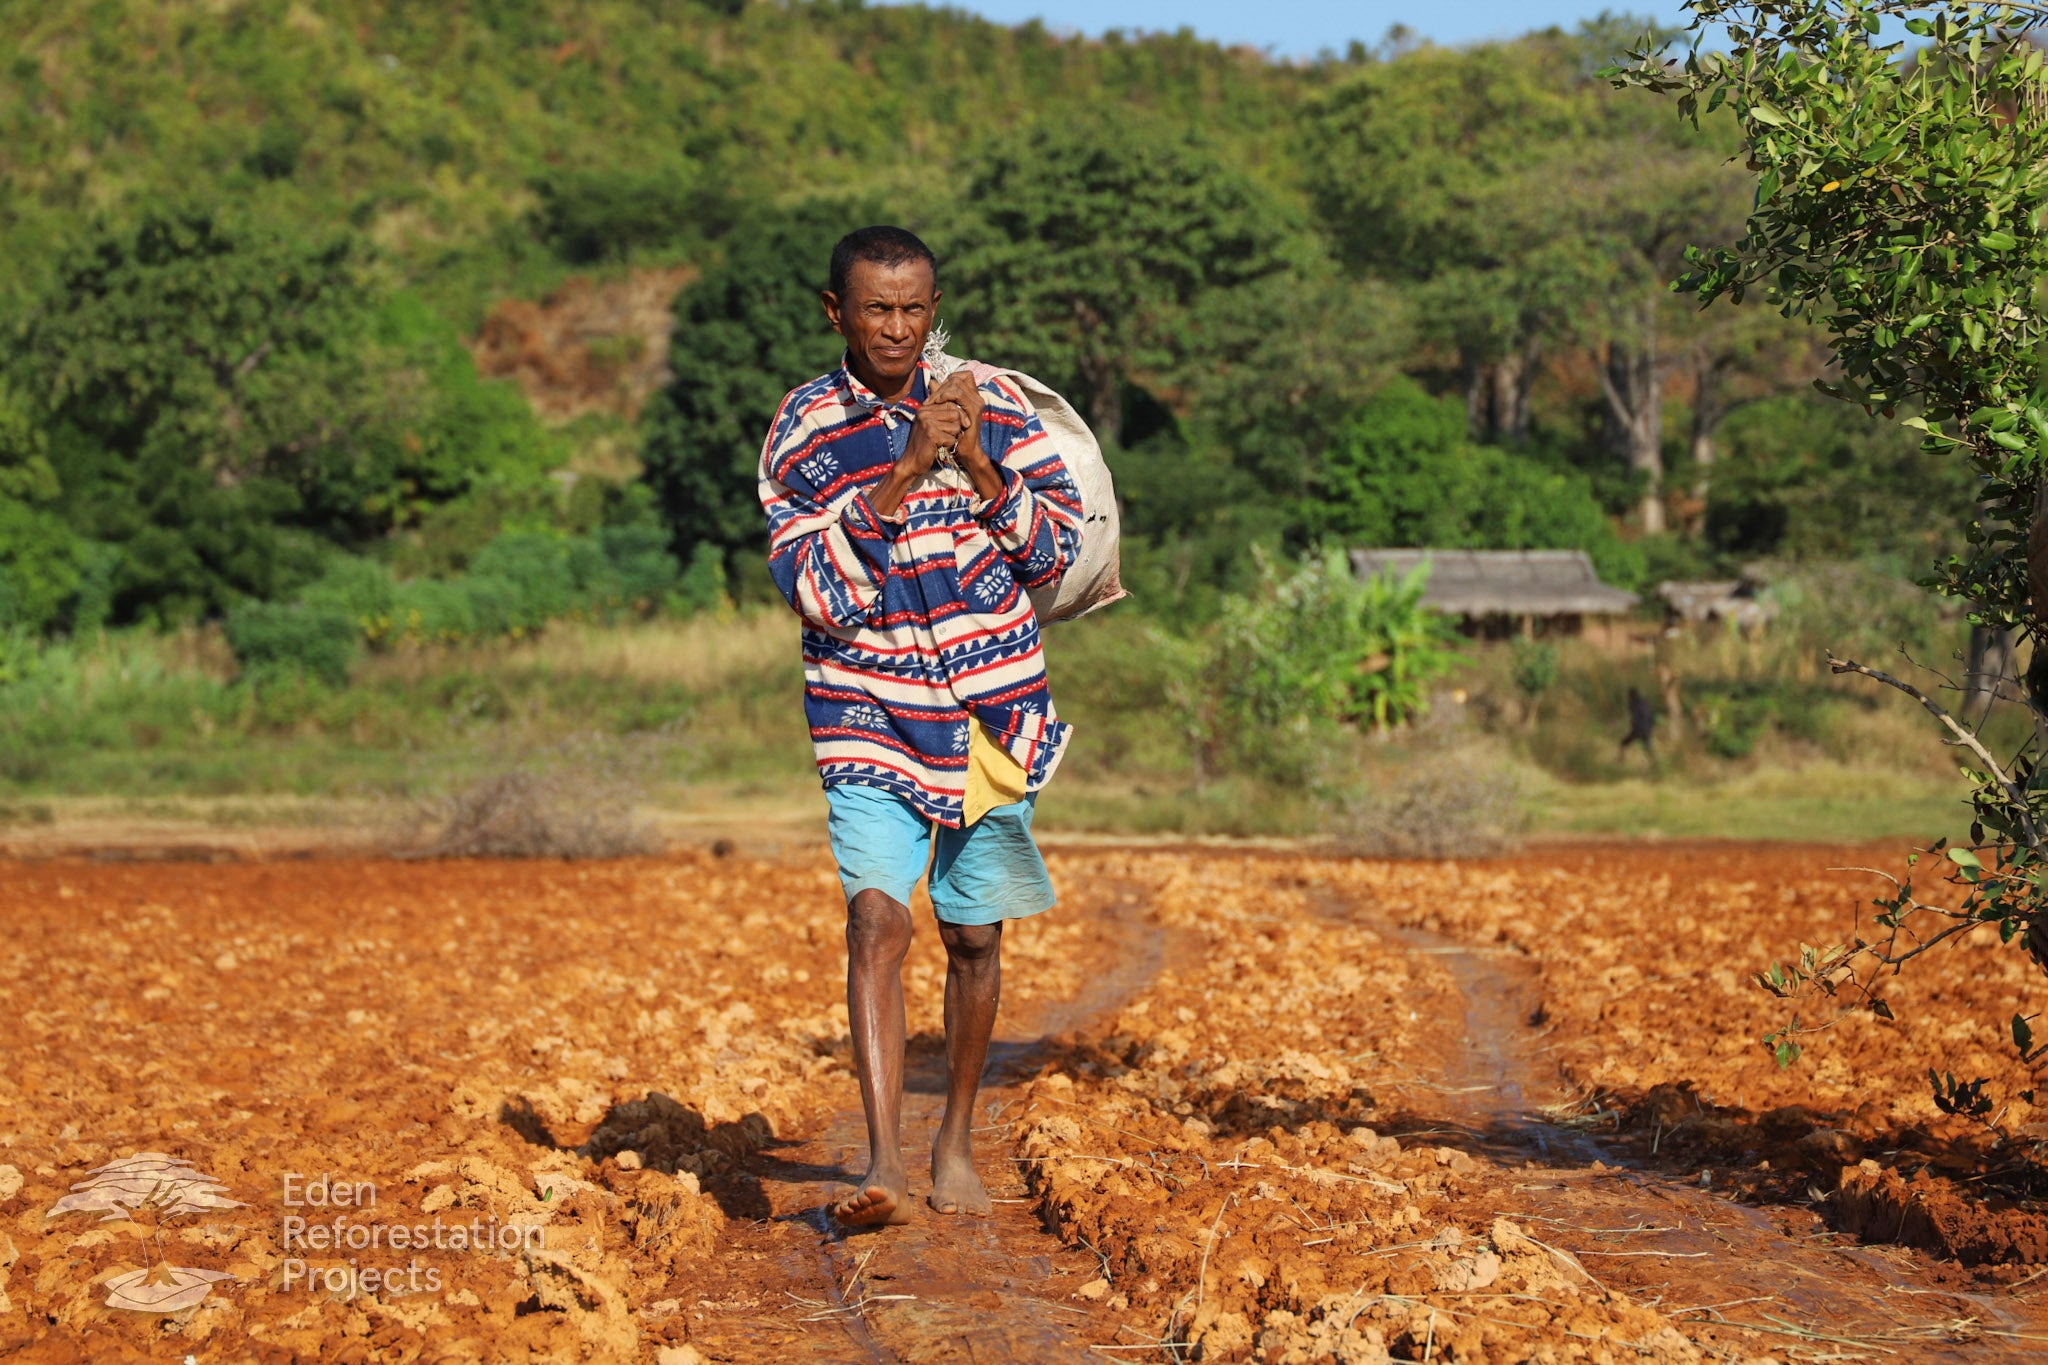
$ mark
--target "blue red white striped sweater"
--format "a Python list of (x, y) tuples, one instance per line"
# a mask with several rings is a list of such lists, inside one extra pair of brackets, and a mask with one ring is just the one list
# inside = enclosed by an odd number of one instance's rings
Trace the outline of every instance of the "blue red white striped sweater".
[(907, 494), (895, 519), (881, 517), (866, 494), (889, 471), (928, 390), (930, 368), (922, 361), (904, 402), (887, 405), (842, 366), (786, 395), (763, 446), (758, 487), (768, 522), (770, 574), (802, 620), (806, 711), (823, 785), (867, 784), (900, 794), (930, 819), (956, 828), (962, 821), (971, 718), (980, 720), (1021, 764), (1032, 792), (1049, 780), (1071, 731), (1056, 717), (1046, 678), (1037, 623), (1025, 589), (1055, 585), (1079, 547), (1082, 507), (1077, 485), (1023, 393), (1000, 376), (983, 383), (982, 447), (1003, 476), (1004, 492), (991, 503), (980, 498), (961, 470), (941, 464)]

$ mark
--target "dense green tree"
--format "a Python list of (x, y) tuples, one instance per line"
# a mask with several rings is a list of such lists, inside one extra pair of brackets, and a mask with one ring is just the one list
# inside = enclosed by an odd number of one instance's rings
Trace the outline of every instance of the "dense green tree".
[(89, 547), (53, 508), (61, 487), (47, 455), (46, 442), (26, 405), (12, 389), (0, 384), (0, 631), (16, 627), (40, 632), (62, 621), (77, 595), (92, 557)]
[(1910, 568), (1960, 549), (1977, 497), (1976, 481), (1962, 463), (1930, 461), (1912, 432), (1810, 391), (1776, 396), (1736, 413), (1724, 424), (1704, 530), (1710, 546), (1737, 557), (1774, 556), (1805, 559), (1893, 559)]
[(321, 541), (359, 548), (483, 483), (537, 481), (555, 453), (521, 398), (503, 386), (482, 386), (450, 325), (405, 296), (381, 300), (361, 246), (346, 234), (314, 237), (227, 210), (193, 208), (147, 215), (134, 228), (102, 227), (66, 257), (54, 287), (21, 326), (14, 363), (21, 392), (33, 395), (56, 489), (48, 501), (81, 536), (116, 550), (112, 606), (117, 619), (181, 620), (217, 614), (240, 596), (276, 597), (313, 570)]
[[(441, 547), (459, 561), (495, 534), (502, 520), (489, 514), (492, 502), (545, 509), (555, 503), (555, 490), (543, 476), (565, 457), (562, 442), (543, 428), (523, 395), (508, 381), (483, 379), (455, 327), (414, 292), (402, 291), (380, 300), (366, 327), (360, 361), (371, 404), (349, 445), (305, 486), (305, 524), (331, 539), (361, 548), (464, 512), (480, 529), (470, 540)], [(473, 512), (462, 505), (484, 503)]]
[(1744, 195), (1717, 138), (1681, 128), (1607, 88), (1593, 70), (1613, 46), (1615, 20), (1570, 35), (1553, 30), (1516, 42), (1460, 50), (1428, 49), (1359, 70), (1317, 99), (1304, 126), (1309, 155), (1330, 172), (1317, 182), (1317, 201), (1337, 247), (1354, 267), (1412, 283), (1428, 336), (1454, 356), (1465, 390), (1473, 436), (1519, 442), (1528, 435), (1531, 389), (1545, 357), (1562, 348), (1589, 350), (1603, 401), (1602, 431), (1609, 455), (1638, 476), (1644, 529), (1662, 530), (1663, 427), (1667, 376), (1711, 340), (1666, 293), (1687, 242), (1738, 222)]
[(303, 509), (303, 492), (354, 443), (351, 418), (365, 408), (356, 341), (363, 333), (367, 296), (357, 250), (345, 236), (313, 241), (198, 209), (149, 216), (132, 232), (104, 228), (66, 257), (55, 288), (21, 328), (17, 363), (23, 387), (42, 407), (66, 518), (89, 538), (120, 547), (114, 605), (119, 618), (185, 619), (216, 613), (239, 595), (272, 596), (310, 563), (279, 538), (278, 525), (295, 521)]
[(670, 245), (704, 227), (706, 206), (687, 165), (671, 165), (663, 168), (625, 170), (608, 167), (553, 171), (536, 178), (532, 187), (541, 201), (537, 212), (539, 233), (565, 260), (578, 264), (625, 259), (640, 250)]
[(1309, 259), (1287, 270), (1234, 288), (1209, 290), (1185, 313), (1185, 357), (1165, 388), (1177, 398), (1191, 445), (1220, 447), (1252, 481), (1258, 496), (1296, 507), (1314, 497), (1321, 480), (1324, 454), (1346, 420), (1413, 356), (1415, 312), (1399, 291), (1379, 281), (1350, 280), (1326, 260)]
[(945, 305), (969, 351), (1038, 373), (1067, 392), (1105, 444), (1119, 445), (1127, 386), (1164, 389), (1188, 364), (1212, 353), (1188, 320), (1220, 305), (1218, 295), (1278, 274), (1304, 259), (1287, 211), (1198, 140), (1126, 118), (1063, 118), (977, 148), (967, 159), (959, 219), (947, 234), (949, 274), (956, 292)]
[(808, 201), (787, 209), (759, 210), (733, 230), (724, 260), (687, 287), (676, 299), (670, 362), (673, 380), (647, 407), (642, 457), (646, 482), (653, 488), (680, 557), (688, 562), (699, 545), (711, 545), (727, 555), (735, 583), (760, 583), (764, 532), (757, 490), (758, 454), (783, 394), (834, 366), (844, 345), (825, 321), (819, 302), (833, 245), (845, 232), (870, 220), (871, 207), (836, 201)]
[(1146, 598), (1173, 612), (1204, 615), (1216, 589), (1246, 586), (1253, 568), (1247, 549), (1256, 544), (1307, 549), (1320, 526), (1326, 455), (1355, 411), (1397, 371), (1413, 337), (1408, 309), (1397, 291), (1376, 282), (1351, 282), (1329, 268), (1305, 267), (1233, 289), (1212, 291), (1187, 317), (1192, 352), (1171, 386), (1180, 412), (1151, 400), (1131, 403), (1124, 430), (1132, 444), (1115, 456), (1117, 485), (1123, 503), (1129, 578)]
[(1411, 381), (1401, 377), (1357, 413), (1327, 457), (1327, 493), (1320, 507), (1319, 530), (1349, 545), (1452, 547), (1494, 549), (1577, 548), (1587, 550), (1606, 579), (1632, 587), (1641, 573), (1640, 557), (1619, 540), (1582, 474), (1548, 466), (1526, 455), (1469, 441), (1463, 404), (1455, 397), (1433, 398)]

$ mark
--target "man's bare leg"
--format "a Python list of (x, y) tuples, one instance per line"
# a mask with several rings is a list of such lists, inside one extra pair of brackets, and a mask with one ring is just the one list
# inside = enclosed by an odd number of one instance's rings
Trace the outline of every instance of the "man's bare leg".
[(976, 1097), (999, 1005), (1001, 922), (989, 925), (957, 925), (940, 922), (940, 933), (949, 957), (944, 1003), (948, 1062), (948, 1092), (945, 1112), (933, 1146), (931, 1207), (943, 1214), (967, 1213), (986, 1216), (991, 1210), (990, 1198), (974, 1166), (971, 1139)]
[(858, 1226), (908, 1221), (907, 1178), (900, 1145), (900, 1120), (906, 1029), (901, 969), (911, 939), (912, 921), (908, 908), (877, 890), (863, 890), (848, 905), (848, 1001), (854, 1058), (859, 1076), (870, 1145), (869, 1169), (854, 1191), (831, 1209), (838, 1220)]

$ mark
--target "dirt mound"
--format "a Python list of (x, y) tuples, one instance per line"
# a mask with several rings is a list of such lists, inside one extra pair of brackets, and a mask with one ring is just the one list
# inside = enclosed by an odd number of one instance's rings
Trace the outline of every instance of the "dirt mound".
[(1594, 1282), (1570, 1253), (1539, 1242), (1508, 1218), (1480, 1213), (1512, 1179), (1490, 1159), (1421, 1136), (1404, 1142), (1373, 1127), (1417, 1128), (1408, 1107), (1445, 1045), (1444, 1016), (1458, 1013), (1454, 982), (1442, 967), (1368, 927), (1325, 914), (1327, 895), (1352, 875), (1343, 864), (1308, 864), (1315, 875), (1256, 859), (1135, 858), (1116, 873), (1151, 888), (1161, 921), (1192, 940), (1182, 959), (1090, 1041), (1075, 1044), (1037, 1084), (1012, 1133), (1046, 1225), (1102, 1258), (1103, 1278), (1091, 1290), (1127, 1318), (1119, 1347), (1155, 1342), (1205, 1360), (1574, 1359), (1587, 1339), (1631, 1346), (1635, 1358), (1679, 1362), (1704, 1358), (1669, 1319)]
[(630, 422), (664, 381), (673, 318), (669, 307), (677, 291), (695, 275), (695, 267), (680, 266), (633, 271), (618, 278), (598, 280), (575, 276), (541, 301), (505, 299), (492, 308), (470, 348), (481, 374), (515, 380), (544, 421), (558, 424), (589, 413), (613, 414)]
[(2011, 1201), (1983, 1195), (1958, 1182), (1922, 1169), (1907, 1179), (1868, 1160), (1853, 1170), (1846, 1170), (1826, 1207), (1829, 1225), (1872, 1242), (1889, 1242), (1923, 1249), (1968, 1265), (2048, 1262), (2048, 1211), (2016, 1207)]

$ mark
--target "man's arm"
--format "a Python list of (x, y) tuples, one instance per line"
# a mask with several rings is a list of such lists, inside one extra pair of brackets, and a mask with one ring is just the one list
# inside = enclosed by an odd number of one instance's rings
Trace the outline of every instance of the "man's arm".
[(892, 528), (878, 515), (869, 500), (858, 491), (841, 505), (831, 498), (828, 485), (835, 470), (828, 458), (818, 459), (815, 436), (803, 420), (798, 390), (785, 397), (765, 439), (758, 468), (758, 494), (767, 520), (770, 574), (783, 596), (805, 622), (822, 629), (848, 629), (869, 623), (880, 607), (890, 559)]
[(949, 395), (950, 380), (928, 398), (919, 411), (904, 452), (868, 496), (875, 509), (885, 517), (895, 518), (904, 496), (931, 468), (941, 450), (956, 449), (967, 436), (971, 421), (968, 407)]
[(769, 527), (769, 570), (780, 591), (801, 617), (817, 627), (847, 629), (871, 624), (880, 610), (902, 496), (931, 465), (940, 447), (958, 442), (966, 417), (957, 407), (922, 411), (903, 455), (877, 485), (844, 498), (832, 487), (837, 470), (819, 459), (816, 436), (803, 421), (791, 394), (780, 409), (762, 450), (757, 487)]
[(960, 463), (986, 502), (976, 511), (1022, 586), (1035, 589), (1055, 585), (1079, 552), (1083, 508), (1078, 486), (1028, 400), (1012, 385), (998, 377), (976, 393), (979, 402), (971, 438), (959, 451)]

